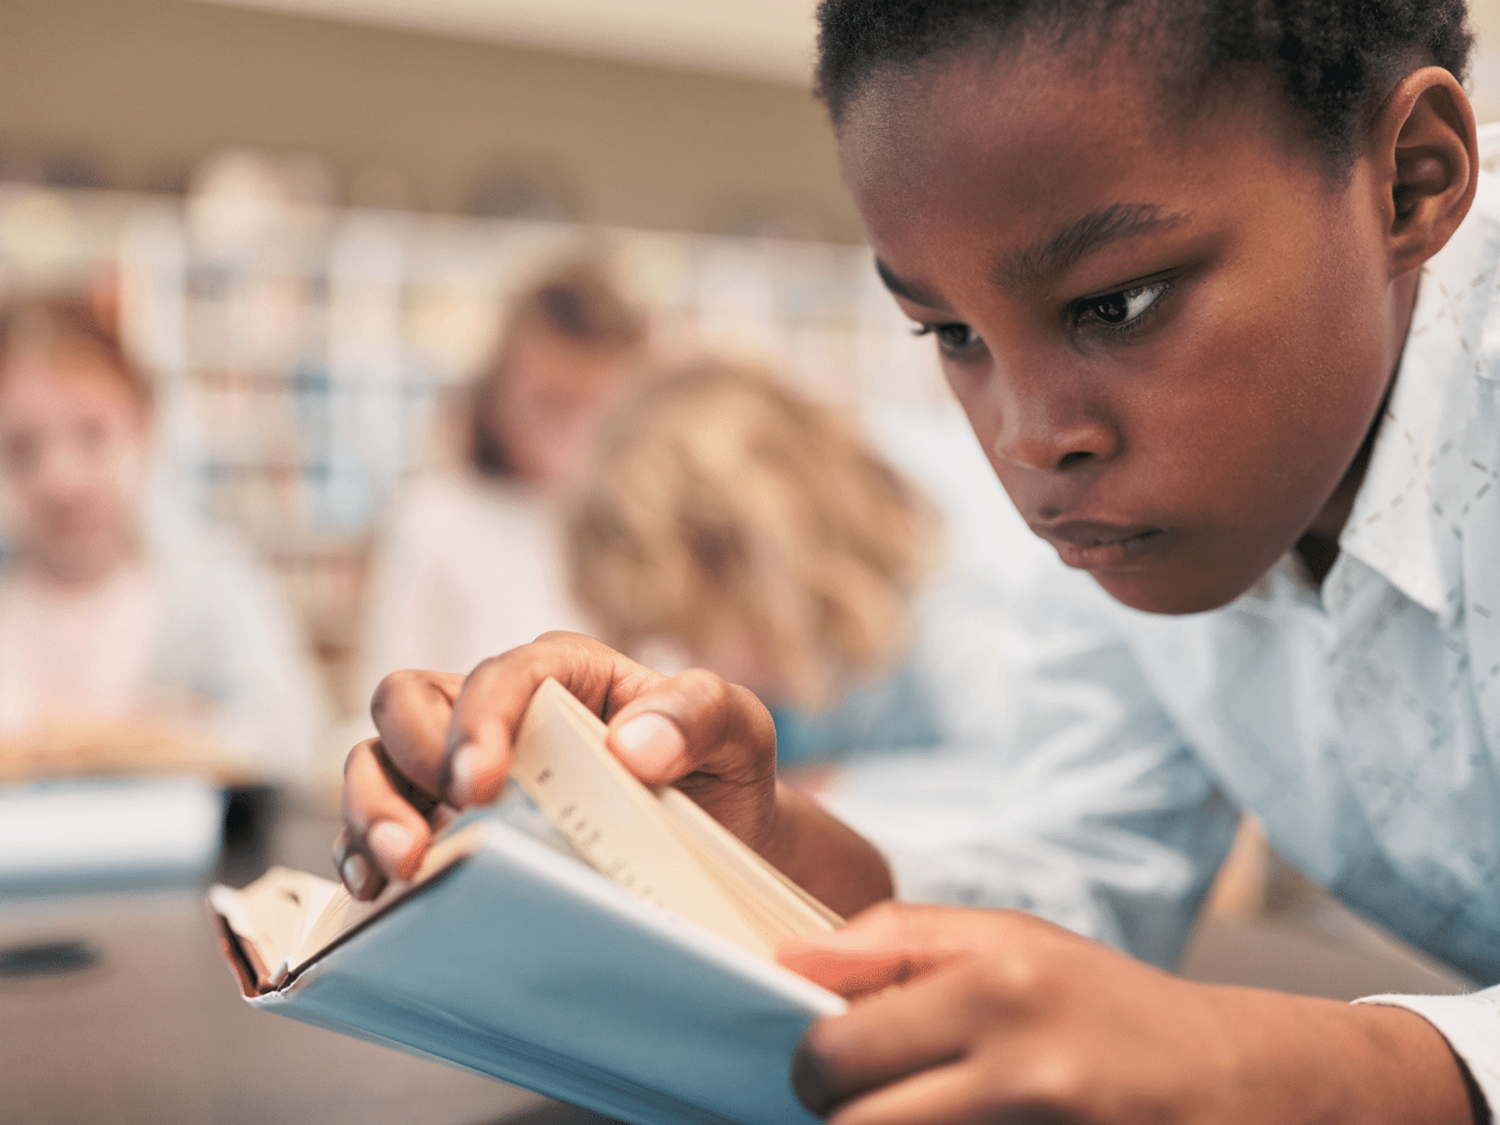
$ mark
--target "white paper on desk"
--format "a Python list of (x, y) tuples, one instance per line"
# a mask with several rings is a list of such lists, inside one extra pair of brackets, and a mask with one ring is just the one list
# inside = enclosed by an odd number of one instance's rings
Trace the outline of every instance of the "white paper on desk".
[(578, 862), (498, 822), (489, 821), (481, 850), (326, 954), (281, 990), (249, 1000), (268, 1010), (486, 1074), (639, 1125), (816, 1125), (790, 1089), (790, 1059), (805, 1029), (817, 1016), (844, 1011), (842, 999), (624, 890)]
[(35, 886), (142, 878), (192, 877), (205, 873), (214, 863), (221, 843), (225, 798), (216, 786), (197, 778), (169, 778), (56, 780), (0, 788), (0, 888), (11, 885)]

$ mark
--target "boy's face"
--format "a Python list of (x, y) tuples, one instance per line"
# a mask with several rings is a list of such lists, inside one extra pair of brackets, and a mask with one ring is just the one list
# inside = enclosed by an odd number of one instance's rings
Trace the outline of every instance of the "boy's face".
[(935, 329), (948, 377), (1005, 488), (1033, 530), (1127, 605), (1164, 614), (1220, 607), (1252, 586), (1308, 529), (1344, 478), (1375, 419), (1399, 355), (1410, 305), (1411, 285), (1392, 278), (1380, 189), (1363, 159), (1345, 183), (1331, 184), (1270, 93), (1249, 75), (1226, 97), (1184, 122), (1166, 114), (1154, 78), (1107, 56), (1083, 66), (1032, 48), (948, 56), (915, 74), (874, 79), (846, 113), (839, 135), (844, 168), (888, 285), (911, 318)]

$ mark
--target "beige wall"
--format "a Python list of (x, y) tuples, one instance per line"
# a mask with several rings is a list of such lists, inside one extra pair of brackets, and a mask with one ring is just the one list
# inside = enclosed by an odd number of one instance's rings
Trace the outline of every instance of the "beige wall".
[(408, 175), (420, 206), (457, 209), (480, 171), (516, 154), (540, 154), (564, 169), (574, 183), (585, 218), (611, 224), (695, 230), (743, 226), (747, 214), (774, 213), (794, 232), (854, 241), (859, 227), (839, 181), (831, 137), (819, 107), (803, 88), (597, 60), (413, 33), (172, 0), (0, 0), (0, 156), (67, 147), (97, 157), (119, 186), (142, 186), (226, 144), (309, 150), (325, 155), (345, 183), (362, 168), (393, 168)]
[[(570, 182), (584, 218), (611, 224), (693, 230), (742, 230), (769, 214), (775, 230), (848, 241), (859, 240), (859, 227), (838, 177), (831, 138), (819, 107), (796, 86), (581, 58), (458, 39), (174, 0), (0, 0), (0, 170), (44, 152), (74, 151), (98, 161), (117, 186), (140, 187), (171, 180), (205, 153), (231, 144), (317, 152), (328, 158), (344, 186), (373, 169), (404, 175), (418, 206), (458, 210), (482, 171), (518, 159), (557, 167)], [(1475, 0), (1472, 7), (1481, 38), (1472, 84), (1481, 119), (1500, 118), (1500, 0)]]
[(1500, 119), (1500, 0), (1469, 0), (1469, 7), (1477, 38), (1476, 49), (1472, 62), (1470, 88), (1477, 116), (1481, 122)]

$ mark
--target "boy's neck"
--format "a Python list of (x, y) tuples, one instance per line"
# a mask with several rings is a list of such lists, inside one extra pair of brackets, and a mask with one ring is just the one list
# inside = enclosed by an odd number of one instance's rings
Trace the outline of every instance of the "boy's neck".
[(1372, 426), (1353, 463), (1333, 495), (1313, 523), (1296, 543), (1295, 549), (1305, 565), (1314, 583), (1320, 587), (1340, 554), (1339, 537), (1351, 512), (1368, 464), (1374, 436), (1378, 428), (1378, 421)]
[(1401, 343), (1392, 366), (1385, 396), (1351, 464), (1326, 504), (1294, 546), (1315, 583), (1320, 587), (1338, 558), (1340, 535), (1350, 515), (1369, 464), (1376, 436), (1385, 413), (1415, 309), (1420, 271), (1413, 271), (1395, 280), (1393, 294), (1399, 317), (1395, 337)]

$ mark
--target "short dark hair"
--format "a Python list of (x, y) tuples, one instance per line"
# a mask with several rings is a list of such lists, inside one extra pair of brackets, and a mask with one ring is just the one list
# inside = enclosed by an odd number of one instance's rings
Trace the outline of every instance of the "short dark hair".
[(1161, 53), (1162, 71), (1197, 90), (1232, 64), (1251, 64), (1269, 69), (1289, 105), (1306, 119), (1317, 141), (1335, 165), (1346, 165), (1353, 153), (1364, 116), (1373, 100), (1382, 96), (1414, 65), (1435, 64), (1464, 80), (1472, 42), (1465, 0), (820, 0), (817, 91), (837, 125), (862, 85), (880, 69), (906, 67), (978, 40), (1001, 41), (1037, 31), (1061, 40), (1123, 20), (1145, 33), (1153, 51)]

